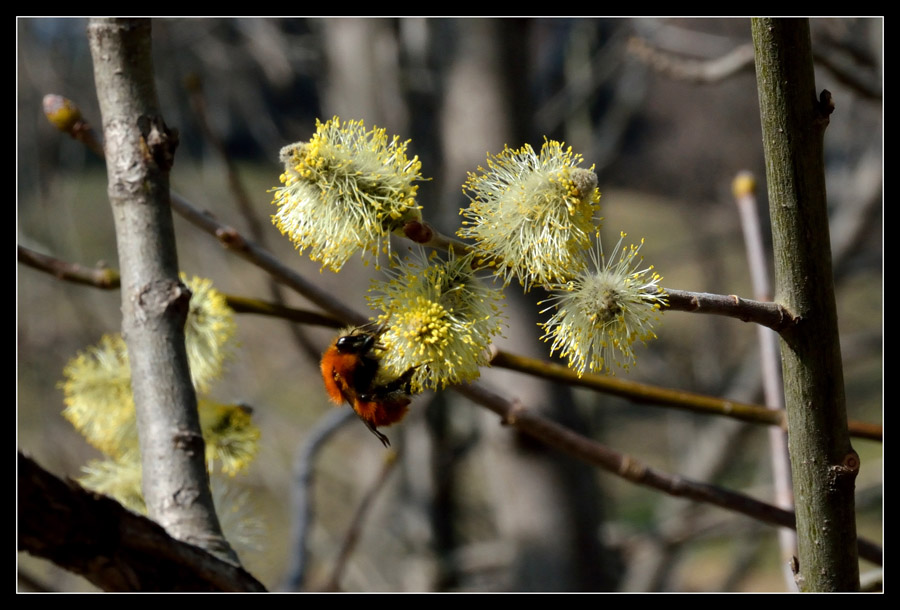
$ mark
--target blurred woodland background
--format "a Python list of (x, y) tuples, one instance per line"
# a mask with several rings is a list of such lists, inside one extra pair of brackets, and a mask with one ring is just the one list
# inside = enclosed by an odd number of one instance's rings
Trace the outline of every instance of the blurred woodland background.
[[(597, 168), (605, 243), (626, 231), (670, 288), (752, 297), (732, 179), (743, 169), (758, 176), (761, 221), (768, 240), (764, 165), (757, 98), (748, 19), (167, 19), (153, 21), (156, 79), (165, 122), (181, 132), (172, 177), (173, 189), (247, 235), (253, 234), (229, 184), (226, 161), (235, 164), (267, 249), (362, 312), (373, 269), (355, 259), (338, 276), (299, 256), (271, 223), (271, 188), (278, 185), (280, 147), (311, 137), (317, 118), (363, 119), (401, 137), (423, 162), (420, 199), (425, 217), (449, 235), (458, 228), (465, 176), (507, 145), (540, 147), (545, 137), (564, 141)], [(785, 588), (775, 528), (720, 509), (693, 504), (630, 484), (519, 436), (487, 411), (447, 391), (418, 398), (406, 420), (387, 431), (400, 456), (369, 506), (337, 586), (345, 591), (771, 591)], [(837, 107), (826, 132), (827, 183), (849, 418), (880, 424), (883, 404), (883, 109), (882, 104), (883, 22), (879, 19), (820, 19), (811, 21), (817, 88), (831, 90)], [(17, 242), (75, 264), (118, 266), (103, 162), (48, 124), (40, 107), (45, 93), (70, 97), (98, 131), (101, 127), (83, 19), (20, 19), (17, 23)], [(212, 394), (217, 400), (250, 404), (262, 433), (260, 453), (249, 472), (232, 481), (250, 498), (247, 512), (261, 524), (254, 549), (238, 548), (247, 569), (273, 590), (290, 580), (292, 468), (317, 425), (335, 409), (326, 401), (317, 364), (284, 320), (240, 314), (237, 319), (241, 347)], [(771, 475), (764, 427), (644, 405), (498, 370), (485, 369), (481, 378), (491, 388), (653, 466), (772, 500)], [(77, 352), (120, 328), (120, 294), (68, 283), (17, 265), (17, 446), (59, 476), (75, 477), (95, 452), (62, 416), (61, 369)], [(749, 402), (762, 401), (755, 326), (731, 319), (668, 311), (657, 329), (658, 340), (637, 350), (638, 363), (621, 378)], [(327, 440), (316, 459), (303, 590), (327, 587), (357, 509), (384, 470), (384, 448), (355, 418)], [(186, 273), (211, 278), (217, 290), (231, 294), (270, 299), (268, 277), (177, 216), (180, 266)], [(854, 439), (863, 464), (857, 481), (858, 533), (879, 543), (882, 538), (882, 445)], [(539, 341), (537, 290), (524, 296), (512, 285), (507, 290), (509, 327), (498, 344), (506, 350), (547, 358), (548, 346)], [(19, 570), (51, 590), (89, 590), (91, 585), (40, 560), (20, 554)], [(302, 333), (315, 354), (335, 335), (333, 330), (303, 326)], [(309, 307), (299, 296), (288, 294), (289, 305)]]

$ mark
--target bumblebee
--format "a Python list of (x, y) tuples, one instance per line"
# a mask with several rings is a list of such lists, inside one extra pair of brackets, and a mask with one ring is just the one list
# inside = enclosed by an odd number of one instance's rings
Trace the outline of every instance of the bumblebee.
[(386, 448), (390, 446), (390, 440), (376, 428), (391, 425), (401, 420), (407, 412), (411, 401), (410, 382), (416, 368), (410, 369), (396, 379), (385, 380), (381, 374), (378, 352), (378, 334), (356, 329), (337, 337), (326, 350), (321, 361), (321, 370), (326, 390), (331, 400), (337, 404), (349, 403), (359, 417)]

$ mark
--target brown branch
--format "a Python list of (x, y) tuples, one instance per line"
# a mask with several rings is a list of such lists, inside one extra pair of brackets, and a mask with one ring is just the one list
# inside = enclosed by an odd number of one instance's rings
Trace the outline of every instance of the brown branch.
[(244, 313), (262, 315), (279, 318), (303, 324), (339, 329), (345, 327), (345, 323), (333, 317), (312, 311), (290, 307), (257, 299), (225, 294), (227, 305), (237, 313)]
[(75, 283), (92, 286), (103, 289), (118, 289), (120, 285), (120, 277), (118, 272), (102, 265), (92, 268), (73, 263), (66, 262), (56, 258), (39, 253), (26, 247), (17, 246), (17, 257), (19, 262), (33, 268), (50, 274), (59, 279)]
[[(580, 376), (574, 371), (565, 366), (538, 359), (512, 354), (498, 350), (491, 360), (491, 366), (513, 370), (575, 387), (582, 387), (650, 406), (662, 406), (709, 415), (716, 415), (756, 424), (786, 427), (784, 413), (761, 406), (679, 390), (624, 380), (616, 377), (593, 374), (584, 374)], [(884, 436), (881, 425), (852, 421), (848, 423), (854, 436), (880, 442)]]
[(384, 488), (388, 478), (393, 471), (398, 462), (397, 455), (392, 449), (386, 452), (378, 478), (374, 481), (360, 502), (346, 533), (333, 569), (323, 589), (327, 591), (339, 591), (341, 577), (349, 559), (359, 539), (362, 529), (363, 522), (369, 513), (372, 504), (380, 491)]
[(745, 322), (753, 322), (769, 328), (780, 333), (793, 327), (800, 321), (788, 309), (776, 303), (755, 301), (734, 295), (721, 295), (669, 289), (664, 289), (668, 295), (668, 306), (662, 309), (718, 315), (736, 318)]
[(210, 213), (196, 208), (183, 197), (172, 192), (172, 207), (175, 212), (196, 226), (218, 239), (222, 246), (264, 270), (281, 283), (294, 290), (346, 324), (361, 325), (367, 322), (366, 317), (348, 307), (332, 295), (309, 281), (273, 256), (270, 252), (242, 236), (236, 229), (221, 222)]
[(737, 47), (725, 55), (714, 59), (698, 60), (679, 57), (654, 47), (642, 38), (634, 37), (629, 40), (627, 49), (634, 56), (656, 71), (673, 79), (705, 84), (719, 82), (739, 73), (753, 71), (754, 52), (752, 44), (745, 44)]
[[(22, 246), (18, 246), (18, 260), (24, 264), (63, 280), (104, 289), (116, 289), (120, 287), (120, 277), (117, 271), (108, 267), (89, 268), (53, 257), (41, 254)], [(253, 298), (225, 294), (226, 303), (234, 312), (272, 316), (304, 324), (334, 328), (341, 328), (346, 324), (332, 317), (312, 311), (294, 308)]]
[[(268, 251), (242, 236), (237, 230), (219, 221), (210, 213), (199, 210), (178, 194), (172, 193), (173, 209), (188, 221), (214, 236), (226, 247), (270, 273), (279, 281), (296, 290), (327, 311), (351, 324), (364, 324), (366, 319), (274, 258)], [(737, 318), (743, 321), (754, 322), (773, 329), (778, 332), (792, 327), (798, 320), (785, 308), (775, 303), (758, 302), (733, 295), (720, 295), (665, 289), (669, 296), (668, 310), (706, 313)]]
[[(574, 386), (587, 388), (652, 406), (665, 406), (698, 413), (724, 416), (751, 423), (785, 427), (783, 414), (774, 415), (771, 410), (761, 406), (678, 390), (628, 381), (615, 377), (592, 374), (579, 375), (568, 367), (542, 360), (521, 356), (498, 350), (491, 359), (491, 365)], [(79, 265), (36, 253), (19, 245), (20, 261), (65, 280), (107, 289), (106, 278), (118, 285), (118, 274), (114, 269), (90, 270), (80, 273), (75, 270), (85, 269)], [(225, 294), (226, 302), (236, 312), (272, 316), (300, 323), (333, 328), (340, 328), (346, 324), (341, 320), (312, 311), (287, 307), (257, 299)], [(851, 435), (881, 442), (883, 438), (883, 426), (852, 420), (848, 422)], [(41, 265), (23, 261), (23, 257), (41, 260)], [(86, 281), (95, 276), (102, 278), (100, 282)]]
[[(499, 415), (503, 424), (515, 427), (519, 431), (529, 435), (576, 458), (595, 465), (630, 482), (655, 489), (671, 495), (711, 504), (746, 515), (764, 522), (795, 529), (795, 513), (755, 499), (744, 494), (659, 471), (629, 456), (616, 452), (602, 444), (580, 435), (565, 427), (542, 417), (520, 403), (501, 397), (476, 383), (471, 385), (453, 387), (456, 391)], [(877, 544), (860, 539), (859, 544), (859, 555), (880, 565), (882, 561), (882, 550)]]
[(173, 538), (158, 524), (126, 509), (109, 497), (86, 490), (73, 481), (63, 481), (20, 452), (18, 456), (18, 548), (48, 560), (85, 578), (105, 591), (265, 591), (264, 586), (245, 570), (222, 560), (200, 548)]

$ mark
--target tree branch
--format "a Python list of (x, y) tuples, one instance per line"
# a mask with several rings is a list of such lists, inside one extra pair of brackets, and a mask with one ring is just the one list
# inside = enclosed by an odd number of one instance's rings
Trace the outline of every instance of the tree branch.
[[(587, 373), (580, 376), (574, 371), (563, 365), (497, 350), (491, 361), (491, 366), (513, 370), (575, 387), (582, 387), (606, 394), (620, 397), (649, 406), (663, 406), (701, 414), (722, 416), (750, 423), (786, 428), (784, 413), (761, 406), (726, 399), (624, 380), (617, 377)], [(881, 426), (860, 422), (850, 422), (855, 436), (872, 440), (881, 441), (883, 434)]]
[[(656, 470), (631, 457), (614, 451), (603, 445), (576, 433), (561, 425), (542, 417), (520, 403), (506, 399), (488, 390), (478, 383), (463, 386), (454, 386), (456, 391), (499, 415), (503, 424), (510, 426), (574, 457), (592, 464), (633, 483), (655, 489), (671, 495), (711, 504), (746, 515), (767, 523), (795, 529), (795, 516), (793, 512), (760, 501), (743, 494)], [(859, 555), (878, 564), (882, 564), (882, 549), (870, 541), (859, 540)]]
[(19, 452), (18, 457), (18, 548), (51, 561), (64, 568), (85, 578), (101, 589), (111, 591), (265, 591), (264, 586), (242, 568), (221, 560), (200, 548), (173, 538), (155, 522), (129, 511), (107, 496), (90, 492), (74, 482), (61, 480)]
[(103, 289), (116, 289), (120, 287), (120, 276), (118, 272), (112, 269), (101, 266), (90, 268), (75, 263), (71, 263), (49, 256), (42, 254), (20, 245), (17, 248), (17, 261), (38, 270), (46, 272), (59, 279)]
[(92, 19), (88, 28), (96, 87), (102, 116), (110, 198), (115, 224), (122, 285), (122, 334), (127, 342), (142, 459), (143, 491), (149, 515), (177, 538), (191, 542), (237, 563), (238, 559), (223, 536), (214, 509), (204, 457), (204, 447), (186, 353), (183, 329), (191, 295), (179, 280), (173, 223), (169, 203), (169, 173), (178, 141), (177, 132), (168, 129), (160, 115), (154, 82), (149, 20), (128, 19)]
[(856, 591), (859, 587), (854, 498), (854, 483), (861, 463), (850, 442), (847, 426), (843, 377), (834, 293), (824, 171), (823, 137), (834, 106), (827, 91), (816, 97), (808, 20), (802, 19), (752, 19), (752, 24), (775, 259), (776, 295), (801, 321), (782, 336), (781, 348), (785, 398), (796, 507), (801, 591)]
[(644, 38), (634, 37), (628, 41), (628, 52), (658, 72), (672, 79), (704, 84), (720, 82), (736, 74), (752, 70), (753, 66), (753, 46), (749, 44), (738, 46), (728, 53), (718, 58), (703, 60), (689, 59), (671, 54), (653, 47)]
[(786, 307), (776, 303), (755, 301), (734, 295), (721, 295), (669, 289), (664, 289), (668, 295), (668, 306), (664, 308), (669, 310), (702, 313), (732, 317), (747, 322), (753, 322), (769, 328), (779, 333), (791, 328), (798, 322), (798, 318), (791, 313)]
[(198, 209), (177, 193), (172, 193), (172, 209), (193, 224), (216, 238), (222, 246), (264, 270), (281, 283), (297, 292), (332, 315), (348, 324), (361, 325), (368, 321), (366, 317), (343, 304), (340, 300), (311, 282), (277, 259), (268, 251), (255, 243), (243, 237), (236, 229), (221, 222), (208, 212)]
[(287, 591), (301, 591), (307, 576), (307, 541), (313, 525), (314, 514), (313, 487), (315, 471), (314, 466), (315, 459), (333, 434), (350, 421), (356, 420), (356, 413), (351, 409), (335, 409), (330, 411), (317, 422), (295, 458), (291, 488), (291, 529), (288, 565), (282, 580), (281, 589)]
[[(586, 373), (580, 376), (570, 368), (544, 360), (519, 355), (497, 350), (492, 357), (491, 366), (517, 371), (575, 387), (584, 387), (602, 393), (621, 397), (650, 406), (671, 407), (687, 411), (727, 417), (745, 422), (786, 428), (783, 412), (776, 414), (766, 407), (737, 401), (629, 381), (612, 376)], [(87, 270), (79, 265), (37, 253), (19, 245), (19, 260), (35, 268), (66, 280), (102, 288), (112, 288), (111, 283), (118, 287), (119, 275), (114, 269)], [(236, 312), (277, 317), (295, 322), (338, 329), (346, 325), (344, 321), (312, 311), (287, 307), (253, 298), (225, 294), (226, 302)], [(848, 425), (851, 436), (877, 441), (883, 441), (883, 427), (876, 424), (850, 420)], [(27, 262), (33, 259), (41, 262), (37, 265)]]

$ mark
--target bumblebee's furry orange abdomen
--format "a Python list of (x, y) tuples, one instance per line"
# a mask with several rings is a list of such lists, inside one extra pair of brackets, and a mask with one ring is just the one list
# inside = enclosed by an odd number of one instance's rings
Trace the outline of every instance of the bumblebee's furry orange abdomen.
[(380, 397), (375, 400), (367, 400), (357, 399), (353, 405), (354, 409), (361, 418), (375, 427), (388, 426), (401, 420), (407, 412), (411, 399), (407, 396), (400, 394), (391, 394), (393, 395)]
[(331, 401), (337, 404), (348, 402), (352, 405), (355, 393), (349, 384), (353, 378), (353, 370), (359, 358), (356, 354), (341, 354), (336, 347), (332, 345), (326, 351), (321, 361), (321, 370), (326, 391)]
[(333, 402), (340, 404), (345, 401), (353, 405), (355, 399), (358, 394), (366, 392), (370, 388), (378, 368), (378, 362), (365, 354), (360, 354), (352, 352), (343, 352), (333, 345), (326, 350), (321, 362), (321, 370), (327, 393)]

